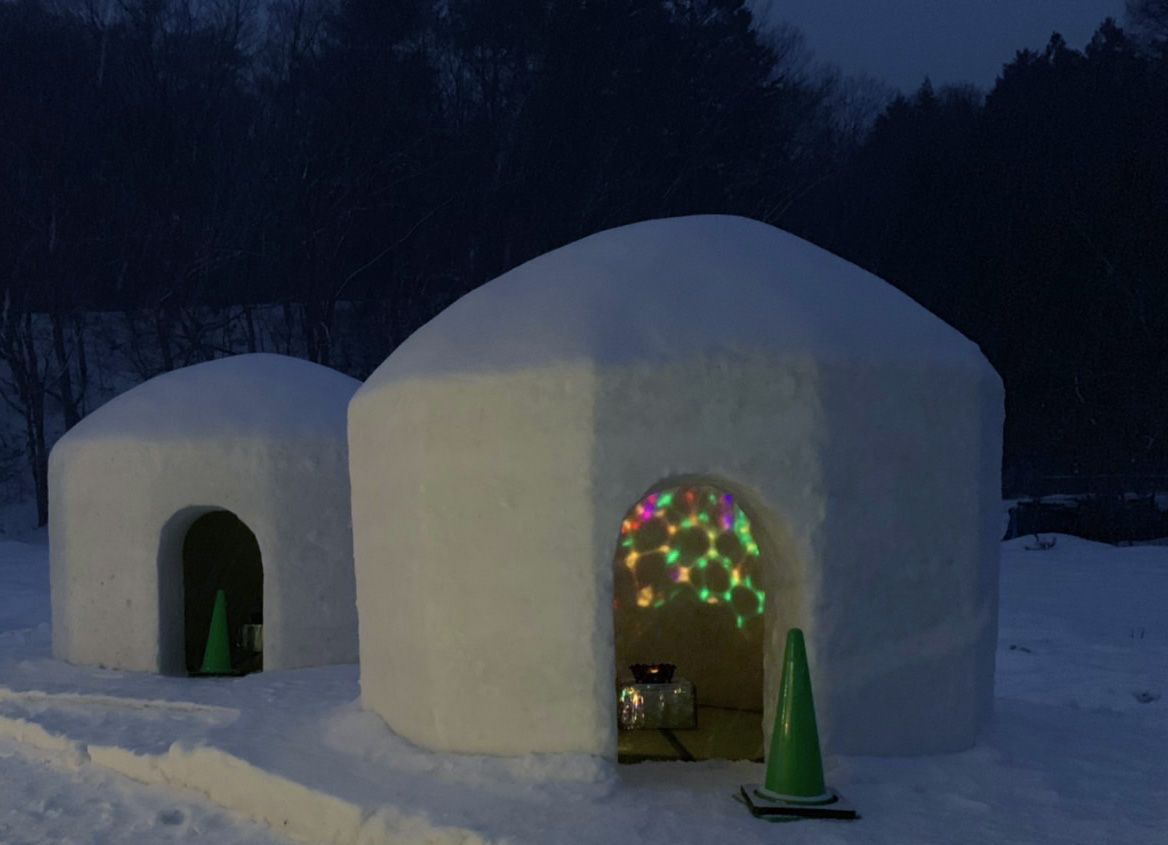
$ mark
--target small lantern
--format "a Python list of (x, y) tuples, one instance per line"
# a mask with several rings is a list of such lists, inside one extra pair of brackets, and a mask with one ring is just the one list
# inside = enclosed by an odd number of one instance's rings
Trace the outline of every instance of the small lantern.
[(679, 676), (675, 678), (676, 665), (671, 664), (636, 664), (629, 667), (635, 682), (618, 685), (618, 726), (624, 730), (669, 729), (696, 729), (696, 693), (693, 683)]
[(638, 663), (629, 667), (636, 682), (641, 684), (671, 683), (676, 669), (676, 664), (648, 664)]
[(263, 650), (263, 627), (262, 623), (248, 623), (241, 626), (240, 639), (241, 650), (249, 654), (260, 654)]

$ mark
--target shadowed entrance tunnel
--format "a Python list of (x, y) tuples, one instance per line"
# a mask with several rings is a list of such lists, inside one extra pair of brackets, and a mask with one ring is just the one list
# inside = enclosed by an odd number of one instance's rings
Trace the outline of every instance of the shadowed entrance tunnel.
[(248, 647), (243, 638), (244, 625), (263, 623), (263, 575), (260, 548), (253, 532), (231, 512), (220, 510), (204, 514), (191, 525), (185, 536), (182, 549), (184, 630), (185, 634), (185, 666), (188, 673), (197, 673), (201, 666), (208, 636), (216, 592), (222, 588), (226, 595), (228, 628), (233, 672), (244, 673), (262, 670), (262, 652)]

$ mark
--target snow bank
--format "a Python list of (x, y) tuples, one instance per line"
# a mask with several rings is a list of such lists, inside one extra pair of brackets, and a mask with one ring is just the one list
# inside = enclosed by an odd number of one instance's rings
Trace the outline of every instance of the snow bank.
[(0, 737), (51, 755), (53, 761), (73, 769), (90, 763), (145, 784), (169, 786), (199, 792), (216, 804), (304, 842), (338, 845), (394, 845), (398, 843), (437, 845), (474, 845), (485, 841), (474, 832), (433, 825), (423, 817), (390, 806), (369, 814), (353, 803), (307, 787), (257, 767), (229, 753), (214, 748), (173, 746), (163, 755), (141, 755), (117, 746), (84, 743), (48, 732), (35, 723), (0, 715)]
[[(111, 770), (173, 791), (190, 789), (299, 841), (322, 843), (507, 843), (511, 845), (602, 845), (631, 839), (651, 845), (684, 842), (774, 843), (778, 829), (752, 818), (733, 797), (740, 783), (760, 781), (763, 766), (750, 763), (650, 763), (606, 768), (592, 757), (537, 755), (513, 759), (431, 753), (413, 746), (353, 705), (358, 692), (355, 666), (336, 666), (208, 682), (72, 666), (45, 659), (42, 645), (13, 637), (0, 642), (0, 759), (16, 744), (72, 773)], [(997, 719), (969, 752), (912, 758), (828, 756), (828, 781), (859, 807), (860, 822), (807, 822), (783, 825), (781, 839), (795, 843), (857, 845), (945, 842), (949, 845), (1061, 845), (1068, 842), (1161, 845), (1168, 818), (1168, 687), (1168, 629), (1161, 623), (1168, 592), (1168, 547), (1115, 548), (1062, 538), (1050, 551), (1028, 551), (1017, 542), (1005, 544), (1002, 565), (1002, 636), (998, 651)], [(0, 790), (0, 839), (11, 809), (30, 795)], [(81, 842), (93, 836), (83, 814), (57, 838)], [(257, 841), (207, 830), (199, 841)], [(0, 560), (0, 606), (7, 594), (3, 573), (15, 571)], [(132, 840), (169, 841), (154, 829)], [(27, 560), (36, 549), (8, 547)], [(100, 800), (116, 801), (108, 783)], [(84, 811), (75, 797), (62, 805)], [(22, 769), (5, 759), (2, 772)]]

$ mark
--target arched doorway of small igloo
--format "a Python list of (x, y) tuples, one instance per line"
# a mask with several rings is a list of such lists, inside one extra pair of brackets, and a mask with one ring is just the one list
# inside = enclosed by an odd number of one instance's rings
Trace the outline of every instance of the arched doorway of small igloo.
[(196, 517), (186, 530), (181, 545), (182, 620), (183, 666), (187, 674), (199, 674), (209, 633), (217, 591), (224, 590), (232, 672), (242, 674), (262, 670), (263, 572), (260, 548), (254, 533), (234, 514), (225, 510), (212, 510)]
[[(618, 760), (629, 763), (648, 760), (761, 759), (763, 749), (764, 623), (766, 596), (763, 587), (762, 551), (752, 522), (737, 495), (715, 482), (700, 479), (661, 485), (636, 502), (622, 521), (615, 559), (613, 604), (618, 726)], [(674, 666), (671, 681), (660, 680)]]

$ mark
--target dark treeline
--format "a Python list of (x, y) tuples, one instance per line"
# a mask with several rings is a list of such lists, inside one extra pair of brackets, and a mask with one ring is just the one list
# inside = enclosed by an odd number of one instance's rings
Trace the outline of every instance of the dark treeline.
[[(1108, 20), (1082, 52), (1070, 49), (1056, 34), (1042, 52), (1019, 52), (986, 96), (965, 88), (936, 92), (926, 83), (912, 98), (894, 100), (849, 161), (844, 175), (806, 222), (809, 237), (891, 281), (980, 344), (1003, 377), (1007, 391), (1005, 483), (1015, 493), (1031, 492), (1037, 477), (1056, 474), (1164, 475), (1168, 470), (1168, 37), (1135, 39)], [(1139, 6), (1159, 9), (1158, 21), (1168, 26), (1168, 2), (1152, 0)]]
[[(739, 213), (794, 231), (883, 276), (982, 345), (1008, 385), (1007, 479), (1035, 473), (1168, 471), (1168, 18), (1163, 0), (1138, 0), (1129, 14), (1131, 34), (1106, 21), (1083, 52), (1054, 37), (1043, 52), (1019, 52), (990, 92), (924, 85), (913, 96), (881, 100), (865, 85), (813, 69), (793, 30), (758, 28), (741, 0), (76, 0), (0, 2), (0, 356), (9, 372), (0, 394), (25, 420), (25, 450), (42, 506), (50, 414), (67, 429), (89, 409), (92, 312), (124, 313), (141, 377), (227, 352), (263, 348), (256, 314), (279, 310), (297, 353), (363, 377), (408, 334), (460, 295), (528, 258), (601, 229), (647, 218), (692, 213)], [(238, 348), (207, 341), (209, 316), (230, 305), (243, 322)]]

